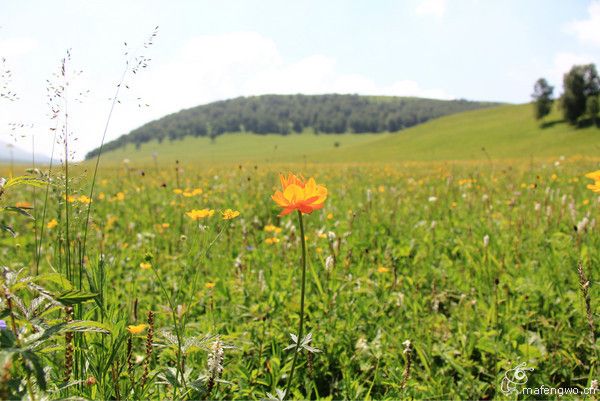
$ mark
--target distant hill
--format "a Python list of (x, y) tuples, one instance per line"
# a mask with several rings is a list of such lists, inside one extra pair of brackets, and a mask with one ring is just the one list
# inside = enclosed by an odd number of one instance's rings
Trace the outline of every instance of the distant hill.
[[(180, 111), (144, 125), (121, 137), (105, 144), (104, 151), (110, 151), (131, 143), (137, 147), (151, 141), (178, 140), (188, 137), (207, 137), (214, 138), (225, 133), (286, 134), (306, 132), (306, 131), (327, 134), (396, 132), (441, 116), (471, 110), (495, 106), (498, 103), (468, 101), (464, 100), (440, 100), (404, 97), (385, 97), (384, 96), (335, 95), (267, 95), (251, 97), (244, 97), (216, 102)], [(99, 148), (87, 153), (86, 158), (96, 157)]]
[(547, 125), (543, 128), (533, 117), (533, 104), (504, 105), (488, 109), (469, 111), (439, 118), (394, 134), (358, 134), (318, 135), (307, 133), (284, 136), (280, 135), (230, 134), (219, 137), (213, 141), (207, 137), (188, 137), (180, 141), (167, 141), (160, 143), (156, 140), (143, 144), (138, 150), (133, 144), (105, 153), (102, 159), (107, 162), (121, 162), (127, 158), (135, 165), (154, 165), (154, 155), (158, 163), (162, 165), (179, 160), (183, 163), (229, 163), (254, 162), (259, 163), (280, 162), (391, 162), (398, 161), (520, 159), (527, 161), (533, 158), (584, 156), (600, 158), (600, 129), (594, 126), (576, 128), (563, 121), (560, 113), (557, 109), (545, 119)]
[[(0, 162), (5, 163), (12, 161), (18, 163), (32, 163), (32, 155), (31, 151), (27, 151), (20, 148), (13, 144), (8, 142), (0, 141)], [(44, 155), (36, 154), (36, 163), (44, 164), (50, 162), (50, 158)]]

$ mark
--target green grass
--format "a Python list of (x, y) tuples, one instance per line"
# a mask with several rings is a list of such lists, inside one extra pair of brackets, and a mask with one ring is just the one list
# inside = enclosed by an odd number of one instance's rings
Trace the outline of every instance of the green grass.
[[(323, 351), (311, 358), (301, 352), (289, 399), (504, 399), (499, 386), (506, 372), (523, 362), (535, 370), (528, 373), (527, 387), (589, 387), (598, 373), (598, 340), (592, 341), (577, 270), (580, 261), (589, 277), (590, 312), (598, 326), (600, 312), (598, 274), (600, 238), (593, 222), (598, 219), (598, 199), (582, 175), (599, 167), (589, 160), (568, 160), (551, 166), (525, 161), (511, 169), (494, 169), (483, 163), (424, 162), (381, 164), (290, 164), (291, 169), (313, 177), (329, 191), (324, 208), (304, 217), (307, 257), (305, 333), (313, 333), (311, 345)], [(26, 399), (28, 385), (33, 399), (218, 399), (259, 400), (285, 386), (291, 370), (290, 334), (298, 331), (301, 283), (299, 228), (295, 215), (282, 217), (270, 196), (279, 184), (276, 165), (257, 163), (258, 167), (233, 165), (203, 166), (186, 165), (179, 173), (163, 164), (141, 173), (118, 166), (103, 168), (94, 198), (86, 258), (81, 258), (81, 241), (87, 206), (78, 195), (88, 193), (89, 179), (73, 170), (74, 198), (67, 223), (62, 185), (50, 186), (46, 218), (41, 218), (45, 189), (6, 187), (0, 207), (31, 202), (36, 221), (7, 209), (0, 216), (17, 234), (1, 236), (3, 272), (0, 283), (18, 306), (9, 307), (3, 299), (0, 311), (8, 329), (0, 330), (0, 399)], [(221, 382), (208, 386), (209, 360), (216, 338), (234, 348), (225, 348)], [(130, 336), (126, 326), (146, 323), (149, 310), (153, 312), (153, 339), (149, 330)], [(206, 207), (215, 214), (194, 222), (185, 212)], [(65, 343), (72, 339), (74, 367), (67, 369)], [(222, 220), (220, 212), (230, 207), (241, 212), (234, 220)], [(68, 304), (74, 304), (74, 324), (63, 328)], [(41, 244), (38, 276), (34, 267), (35, 244)], [(405, 387), (401, 385), (410, 355), (412, 359)], [(403, 341), (411, 340), (413, 350), (405, 355)], [(54, 172), (53, 183), (61, 183), (62, 170)], [(70, 340), (65, 332), (74, 326), (78, 330)], [(64, 240), (68, 224), (72, 241)], [(32, 375), (26, 362), (38, 367)], [(517, 399), (540, 399), (525, 394)], [(328, 268), (326, 257), (336, 257)], [(71, 251), (70, 265), (64, 255)], [(44, 226), (44, 237), (36, 240)]]
[[(321, 135), (307, 134), (283, 136), (276, 135), (228, 134), (218, 137), (213, 144), (208, 138), (187, 138), (181, 141), (157, 143), (152, 141), (137, 150), (132, 146), (106, 153), (103, 157), (104, 161), (119, 162), (126, 158), (137, 164), (152, 162), (152, 153), (157, 152), (160, 161), (205, 162), (211, 163), (262, 162), (336, 162), (458, 160), (468, 160), (524, 158), (543, 158), (563, 156), (596, 156), (599, 152), (600, 129), (595, 127), (575, 128), (562, 121), (559, 111), (555, 111), (545, 119), (547, 128), (541, 128), (539, 122), (534, 120), (532, 106), (526, 105), (510, 105), (461, 113), (440, 118), (394, 134), (363, 134)], [(335, 147), (336, 141), (341, 146)]]

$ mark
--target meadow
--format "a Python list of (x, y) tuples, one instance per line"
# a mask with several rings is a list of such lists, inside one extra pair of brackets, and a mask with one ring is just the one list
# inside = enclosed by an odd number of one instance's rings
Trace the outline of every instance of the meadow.
[[(599, 239), (596, 228), (600, 197), (585, 187), (592, 182), (583, 175), (598, 168), (600, 158), (587, 157), (440, 162), (422, 161), (387, 163), (223, 163), (218, 165), (146, 159), (138, 161), (132, 156), (131, 161), (102, 164), (93, 195), (89, 197), (93, 165), (85, 163), (72, 169), (66, 181), (62, 167), (54, 167), (47, 180), (47, 168), (21, 186), (5, 186), (1, 199), (4, 209), (1, 223), (15, 231), (2, 236), (3, 279), (0, 394), (1, 399), (267, 399), (447, 399), (540, 398), (500, 391), (506, 372), (523, 362), (529, 367), (527, 387), (586, 388), (597, 386), (598, 352), (594, 321), (599, 311), (597, 277)], [(281, 210), (270, 197), (280, 187), (279, 174), (291, 171), (312, 178), (329, 189), (323, 208), (303, 216), (307, 256), (304, 330), (293, 380), (289, 380), (297, 341), (301, 290), (301, 236), (296, 213), (278, 217)]]

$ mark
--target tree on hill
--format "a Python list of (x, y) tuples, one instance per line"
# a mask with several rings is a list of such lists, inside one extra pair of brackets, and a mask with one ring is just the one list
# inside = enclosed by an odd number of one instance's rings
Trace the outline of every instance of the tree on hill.
[(597, 97), (600, 93), (600, 79), (594, 64), (573, 66), (569, 72), (565, 74), (563, 78), (564, 92), (561, 99), (561, 103), (565, 119), (571, 124), (575, 125), (584, 114), (594, 111), (594, 101), (588, 102), (589, 98)]
[(534, 87), (534, 91), (532, 97), (535, 102), (535, 115), (537, 120), (540, 120), (550, 113), (552, 107), (553, 101), (553, 93), (554, 87), (549, 85), (545, 78), (541, 78), (536, 81)]
[(599, 121), (598, 119), (600, 111), (600, 96), (591, 96), (587, 98), (586, 109), (587, 113), (591, 119), (592, 122), (597, 125)]

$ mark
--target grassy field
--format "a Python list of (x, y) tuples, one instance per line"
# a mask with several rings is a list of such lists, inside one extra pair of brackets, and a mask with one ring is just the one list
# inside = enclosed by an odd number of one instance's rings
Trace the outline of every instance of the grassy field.
[(275, 135), (229, 134), (218, 137), (213, 144), (208, 138), (187, 138), (182, 141), (145, 144), (138, 150), (131, 146), (107, 153), (103, 159), (110, 162), (120, 162), (126, 158), (139, 165), (152, 163), (155, 151), (159, 161), (173, 163), (176, 159), (186, 163), (287, 162), (341, 162), (467, 160), (508, 159), (546, 159), (551, 157), (594, 156), (600, 154), (600, 129), (592, 126), (576, 129), (562, 121), (557, 109), (545, 119), (545, 129), (533, 119), (532, 105), (521, 105), (509, 105), (461, 113), (436, 119), (424, 124), (392, 134), (368, 134), (321, 135), (307, 134), (283, 136)]
[(387, 136), (389, 134), (366, 134), (316, 135), (312, 133), (292, 134), (287, 136), (275, 135), (259, 135), (242, 133), (220, 135), (214, 142), (207, 138), (197, 138), (189, 137), (179, 141), (171, 142), (165, 141), (160, 144), (156, 141), (145, 144), (138, 150), (132, 145), (104, 154), (103, 160), (109, 163), (121, 162), (125, 159), (129, 159), (133, 164), (143, 164), (150, 165), (154, 163), (153, 153), (159, 163), (172, 163), (178, 160), (184, 163), (191, 163), (195, 164), (204, 163), (210, 164), (217, 163), (254, 162), (264, 163), (279, 162), (300, 162), (314, 160), (315, 153), (325, 153), (337, 160), (345, 159), (344, 152), (348, 147), (361, 146)]
[[(299, 224), (294, 214), (282, 218), (270, 197), (279, 185), (277, 172), (292, 170), (314, 177), (330, 191), (323, 209), (304, 216), (307, 264), (305, 333), (312, 333), (311, 345), (322, 352), (301, 351), (288, 398), (364, 399), (500, 399), (502, 382), (520, 362), (530, 367), (528, 386), (588, 388), (597, 377), (598, 357), (595, 333), (590, 330), (577, 264), (590, 279), (591, 319), (599, 314), (597, 275), (599, 239), (596, 226), (600, 198), (586, 188), (584, 173), (598, 168), (598, 161), (559, 159), (548, 165), (524, 163), (509, 164), (420, 162), (364, 165), (340, 164), (251, 164), (204, 167), (182, 163), (180, 170), (161, 164), (157, 170), (104, 166), (92, 200), (91, 225), (84, 245), (90, 179), (80, 170), (72, 170), (67, 198), (62, 169), (52, 173), (53, 185), (45, 188), (7, 187), (2, 204), (29, 207), (35, 221), (15, 213), (3, 213), (3, 224), (13, 226), (16, 236), (2, 236), (4, 274), (1, 398), (102, 399), (261, 399), (287, 386), (291, 368), (290, 333), (298, 333), (301, 280)], [(241, 214), (227, 221), (220, 212), (230, 208)], [(193, 219), (188, 212), (208, 208)]]

